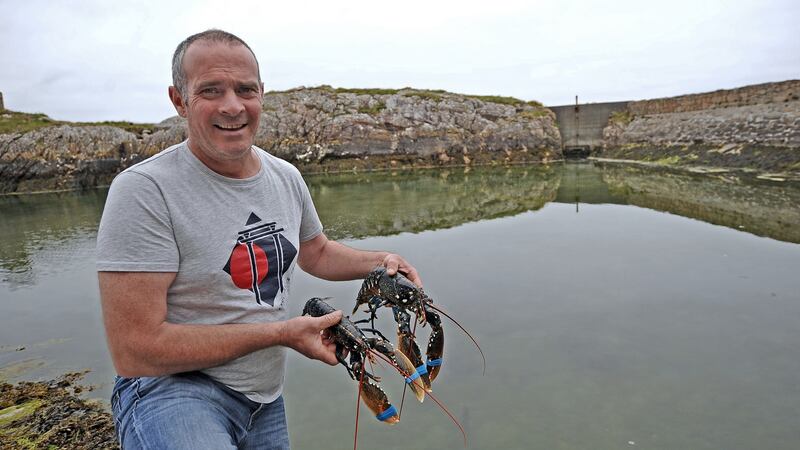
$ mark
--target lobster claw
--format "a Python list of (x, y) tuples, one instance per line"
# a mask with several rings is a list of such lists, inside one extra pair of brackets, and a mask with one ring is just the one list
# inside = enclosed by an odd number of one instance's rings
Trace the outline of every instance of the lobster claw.
[(394, 352), (398, 366), (406, 377), (406, 382), (419, 402), (423, 402), (426, 390), (424, 386), (423, 381), (419, 376), (417, 369), (420, 366), (415, 366), (406, 356), (402, 351), (398, 350)]
[(435, 380), (441, 368), (444, 343), (444, 334), (441, 326), (432, 326), (432, 329), (426, 351), (427, 360), (427, 369), (431, 383)]
[(422, 359), (420, 350), (411, 334), (398, 331), (398, 352), (403, 354), (411, 366), (411, 370), (406, 371), (410, 374), (407, 379), (418, 400), (422, 402), (424, 398), (424, 392), (418, 392), (420, 385), (427, 392), (431, 392), (431, 385), (426, 363), (425, 365)]
[(389, 401), (384, 391), (376, 384), (370, 381), (367, 377), (362, 377), (361, 386), (362, 391), (361, 395), (364, 403), (376, 416), (379, 420), (388, 424), (394, 424), (399, 422), (399, 416), (395, 408)]

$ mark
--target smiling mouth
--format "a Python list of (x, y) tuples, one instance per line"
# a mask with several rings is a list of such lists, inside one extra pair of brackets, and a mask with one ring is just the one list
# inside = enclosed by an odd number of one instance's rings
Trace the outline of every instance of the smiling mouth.
[(238, 131), (246, 127), (247, 126), (246, 122), (245, 124), (237, 125), (224, 125), (214, 124), (214, 127), (220, 130), (227, 131)]

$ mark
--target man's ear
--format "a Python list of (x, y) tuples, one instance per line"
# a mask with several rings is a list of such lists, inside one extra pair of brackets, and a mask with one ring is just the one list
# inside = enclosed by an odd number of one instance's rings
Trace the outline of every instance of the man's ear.
[(169, 95), (170, 99), (178, 114), (182, 117), (186, 118), (186, 106), (182, 97), (178, 89), (174, 86), (170, 86), (168, 90)]

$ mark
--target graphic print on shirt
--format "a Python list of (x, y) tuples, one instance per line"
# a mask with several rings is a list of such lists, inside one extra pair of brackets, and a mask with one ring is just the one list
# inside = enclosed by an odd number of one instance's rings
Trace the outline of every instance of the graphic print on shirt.
[(242, 289), (247, 289), (254, 293), (256, 302), (274, 306), (276, 295), (284, 290), (284, 281), (283, 277), (297, 253), (296, 247), (280, 233), (285, 229), (278, 228), (276, 222), (264, 222), (256, 214), (251, 212), (243, 230), (238, 232), (237, 241), (223, 270), (230, 275), (234, 285)]

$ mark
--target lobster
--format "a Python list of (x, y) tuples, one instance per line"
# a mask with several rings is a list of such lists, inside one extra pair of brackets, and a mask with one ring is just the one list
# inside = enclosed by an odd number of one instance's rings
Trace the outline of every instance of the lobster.
[[(352, 379), (359, 382), (360, 388), (359, 394), (365, 404), (376, 416), (378, 420), (391, 424), (399, 423), (399, 415), (396, 409), (389, 401), (385, 393), (378, 384), (380, 378), (367, 371), (364, 366), (364, 362), (368, 359), (373, 360), (376, 356), (392, 365), (395, 369), (406, 377), (406, 381), (421, 402), (424, 397), (423, 385), (417, 378), (410, 375), (417, 373), (413, 365), (403, 353), (395, 350), (390, 342), (382, 337), (368, 337), (363, 331), (380, 333), (373, 329), (362, 329), (358, 327), (347, 317), (342, 317), (341, 322), (328, 329), (336, 346), (335, 353), (337, 359), (345, 368)], [(305, 305), (302, 314), (317, 317), (324, 316), (336, 310), (323, 299), (315, 297), (308, 300)], [(349, 352), (349, 361), (345, 358)]]
[[(373, 328), (378, 309), (382, 306), (391, 307), (398, 326), (398, 348), (414, 366), (426, 392), (431, 392), (431, 384), (439, 374), (442, 365), (444, 341), (444, 332), (439, 314), (444, 315), (465, 332), (475, 345), (483, 358), (483, 369), (485, 374), (485, 357), (478, 343), (465, 328), (439, 307), (435, 306), (432, 299), (426, 295), (424, 291), (399, 272), (392, 276), (388, 275), (385, 267), (377, 267), (370, 272), (364, 280), (357, 296), (353, 314), (357, 312), (360, 306), (366, 304), (370, 314), (370, 318), (357, 321), (355, 323), (371, 323)], [(431, 324), (431, 332), (426, 350), (427, 362), (423, 363), (420, 350), (414, 339), (414, 335), (410, 325), (410, 313), (414, 313), (418, 322), (423, 325)]]

